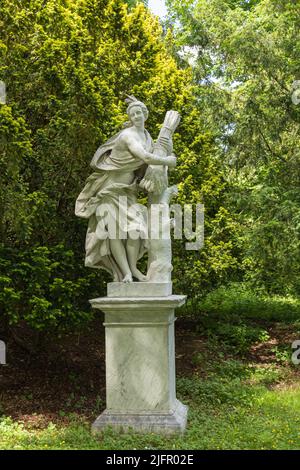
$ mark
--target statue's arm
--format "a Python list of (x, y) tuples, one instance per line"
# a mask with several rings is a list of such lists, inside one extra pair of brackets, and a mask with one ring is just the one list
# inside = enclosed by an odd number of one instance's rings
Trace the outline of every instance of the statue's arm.
[(137, 140), (133, 138), (129, 135), (124, 135), (126, 136), (122, 136), (122, 140), (126, 145), (129, 151), (136, 157), (140, 159), (148, 165), (165, 165), (171, 167), (176, 167), (176, 157), (171, 156), (165, 157), (160, 157), (146, 151), (144, 149)]

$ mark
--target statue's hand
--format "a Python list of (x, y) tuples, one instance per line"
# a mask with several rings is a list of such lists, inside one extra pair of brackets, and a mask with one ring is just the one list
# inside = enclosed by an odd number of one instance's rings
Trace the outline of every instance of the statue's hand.
[(175, 156), (167, 156), (165, 160), (167, 162), (165, 163), (168, 167), (172, 168), (175, 168), (176, 167), (177, 159)]
[(140, 186), (145, 190), (150, 193), (160, 194), (164, 190), (168, 187), (168, 181), (166, 173), (163, 166), (149, 166), (142, 181), (141, 180)]

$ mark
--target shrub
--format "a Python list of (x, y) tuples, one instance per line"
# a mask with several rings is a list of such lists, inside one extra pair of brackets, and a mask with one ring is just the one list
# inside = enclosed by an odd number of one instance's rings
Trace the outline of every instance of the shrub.
[(9, 325), (14, 325), (23, 320), (30, 326), (38, 330), (57, 328), (64, 329), (76, 326), (91, 319), (93, 314), (87, 300), (98, 295), (104, 287), (104, 278), (101, 285), (98, 272), (84, 270), (76, 259), (73, 252), (62, 245), (57, 245), (51, 248), (38, 246), (30, 250), (20, 251), (12, 248), (8, 249), (2, 245), (0, 249), (0, 270), (5, 274), (0, 276), (0, 307), (3, 314), (3, 320)]

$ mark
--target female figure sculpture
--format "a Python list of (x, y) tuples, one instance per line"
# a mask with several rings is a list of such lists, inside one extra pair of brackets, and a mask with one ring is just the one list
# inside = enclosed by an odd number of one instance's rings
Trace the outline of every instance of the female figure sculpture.
[[(99, 148), (92, 159), (91, 166), (95, 171), (87, 180), (86, 185), (76, 201), (75, 214), (80, 217), (89, 219), (86, 241), (86, 251), (85, 266), (105, 269), (113, 275), (114, 281), (132, 282), (134, 277), (139, 281), (147, 281), (147, 277), (142, 274), (137, 268), (137, 262), (147, 249), (148, 230), (146, 213), (141, 210), (139, 214), (129, 212), (127, 207), (137, 203), (137, 170), (145, 171), (148, 165), (162, 165), (170, 167), (176, 167), (176, 158), (172, 156), (163, 157), (153, 154), (153, 140), (145, 128), (145, 122), (148, 116), (148, 111), (145, 104), (129, 96), (127, 112), (130, 122), (128, 127), (120, 132)], [(113, 225), (117, 228), (117, 233), (112, 233), (110, 229)], [(119, 224), (119, 220), (127, 222), (124, 226)]]

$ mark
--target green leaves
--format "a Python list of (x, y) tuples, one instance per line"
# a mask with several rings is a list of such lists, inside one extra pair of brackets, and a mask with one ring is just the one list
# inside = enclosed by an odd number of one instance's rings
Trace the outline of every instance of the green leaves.
[(34, 247), (28, 250), (19, 251), (14, 249), (8, 249), (3, 246), (0, 247), (0, 265), (1, 271), (7, 274), (0, 276), (0, 307), (9, 325), (17, 324), (25, 320), (30, 327), (39, 330), (64, 330), (77, 326), (93, 317), (88, 304), (88, 298), (95, 288), (90, 286), (97, 283), (95, 273), (85, 275), (83, 266), (78, 266), (74, 253), (60, 244), (52, 248), (40, 247)]
[(249, 2), (222, 0), (199, 0), (182, 8), (176, 0), (168, 3), (173, 7), (181, 23), (177, 31), (179, 45), (196, 47), (198, 59), (194, 61), (194, 77), (197, 82), (198, 108), (215, 138), (219, 148), (219, 157), (224, 163), (223, 167), (227, 196), (225, 204), (231, 216), (237, 218), (235, 242), (242, 250), (243, 265), (248, 279), (277, 292), (300, 292), (297, 272), (300, 260), (299, 241), (299, 185), (300, 179), (299, 166), (300, 107), (292, 104), (292, 85), (299, 75), (299, 7), (295, 2), (265, 0)]
[[(191, 70), (180, 70), (169, 52), (172, 42), (171, 34), (166, 45), (162, 37), (162, 27), (141, 2), (126, 2), (119, 0), (83, 0), (69, 1), (57, 0), (25, 2), (2, 0), (0, 16), (0, 73), (7, 86), (8, 104), (0, 107), (0, 162), (2, 178), (0, 185), (1, 272), (7, 279), (1, 305), (4, 317), (14, 323), (24, 320), (34, 328), (41, 329), (67, 328), (91, 318), (90, 308), (86, 300), (100, 294), (108, 277), (105, 272), (86, 269), (83, 265), (86, 223), (73, 215), (75, 201), (90, 171), (89, 163), (97, 147), (121, 128), (126, 120), (124, 98), (126, 93), (133, 94), (146, 102), (150, 111), (149, 130), (155, 138), (166, 111), (173, 108), (182, 113), (185, 120), (192, 111)], [(195, 125), (190, 137), (186, 135), (177, 147), (186, 151), (198, 132), (199, 126)], [(202, 145), (199, 139), (192, 148), (196, 155)], [(198, 165), (195, 158), (188, 167)]]

